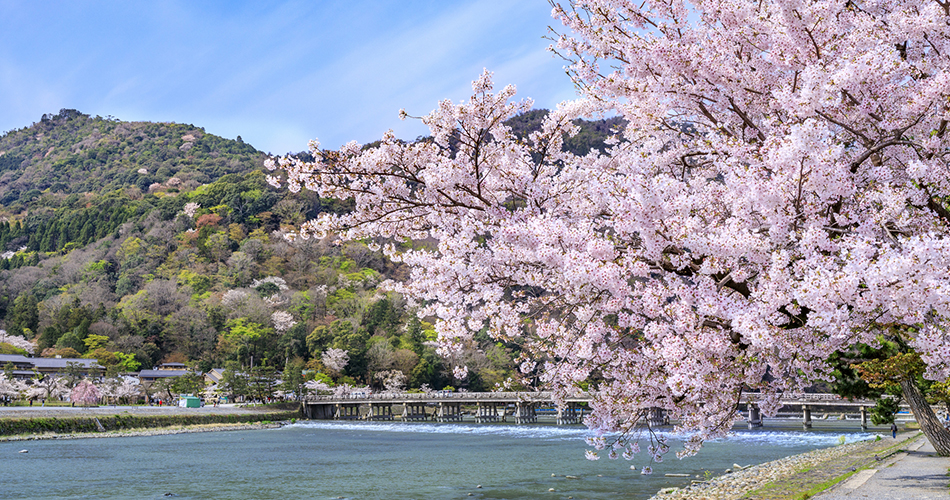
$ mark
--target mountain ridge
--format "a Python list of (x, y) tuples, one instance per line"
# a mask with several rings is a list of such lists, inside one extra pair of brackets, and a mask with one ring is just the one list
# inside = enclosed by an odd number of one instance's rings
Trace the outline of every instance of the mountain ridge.
[[(117, 121), (65, 109), (29, 126), (0, 135), (0, 327), (35, 342), (37, 355), (95, 358), (112, 373), (177, 361), (206, 372), (212, 366), (228, 366), (234, 374), (282, 371), (285, 379), (300, 380), (304, 373), (334, 383), (382, 385), (400, 377), (407, 386), (440, 388), (453, 382), (452, 372), (428, 343), (436, 333), (407, 308), (400, 297), (377, 291), (381, 279), (404, 279), (407, 272), (361, 242), (336, 244), (328, 240), (286, 240), (283, 236), (320, 212), (344, 212), (349, 204), (320, 199), (315, 193), (277, 190), (266, 182), (263, 164), (266, 155), (243, 141), (220, 138), (190, 124)], [(471, 390), (486, 390), (512, 376), (519, 345), (497, 343), (480, 334), (463, 353), (471, 375), (464, 383)], [(579, 155), (600, 147), (620, 121), (615, 119), (581, 123), (581, 133), (566, 142)], [(338, 374), (324, 366), (321, 355), (330, 348), (348, 350), (350, 363)], [(538, 127), (545, 111), (538, 109), (507, 122), (518, 135)], [(0, 343), (0, 352), (18, 352), (12, 345)], [(229, 391), (245, 390), (234, 380)]]

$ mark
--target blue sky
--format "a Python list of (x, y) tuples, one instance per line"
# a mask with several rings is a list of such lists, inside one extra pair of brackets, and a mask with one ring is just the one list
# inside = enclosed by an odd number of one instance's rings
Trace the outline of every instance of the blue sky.
[(440, 99), (463, 100), (470, 95), (470, 83), (485, 68), (494, 71), (497, 88), (509, 83), (517, 84), (519, 97), (533, 97), (537, 107), (551, 107), (574, 96), (574, 89), (563, 69), (565, 62), (545, 50), (551, 41), (542, 38), (553, 21), (547, 0), (397, 1), (145, 1), (0, 1), (0, 132), (23, 127), (63, 108), (124, 120), (171, 121), (204, 127), (210, 133), (232, 138), (239, 136), (259, 149), (276, 154), (305, 150), (308, 140), (318, 138), (324, 148), (336, 148), (348, 141), (371, 142), (391, 127), (399, 137), (411, 139), (427, 131), (417, 120), (399, 121), (400, 107), (416, 117), (431, 111)]

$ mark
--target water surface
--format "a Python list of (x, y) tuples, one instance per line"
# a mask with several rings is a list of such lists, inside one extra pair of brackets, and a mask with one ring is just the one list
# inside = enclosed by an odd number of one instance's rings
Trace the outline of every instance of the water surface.
[[(673, 449), (661, 464), (650, 464), (643, 455), (630, 462), (623, 460), (584, 460), (586, 428), (579, 426), (479, 424), (390, 423), (311, 421), (271, 430), (219, 432), (142, 437), (6, 442), (0, 444), (0, 499), (107, 498), (251, 499), (450, 499), (471, 498), (482, 499), (587, 498), (592, 499), (647, 498), (662, 488), (687, 484), (690, 479), (664, 477), (668, 473), (687, 473), (701, 478), (707, 470), (719, 474), (734, 464), (756, 464), (838, 443), (841, 435), (848, 441), (873, 438), (873, 434), (860, 432), (855, 422), (816, 422), (813, 430), (804, 433), (796, 422), (767, 422), (765, 428), (752, 431), (738, 428), (732, 437), (707, 444), (697, 457), (676, 460), (677, 437), (669, 436)], [(641, 465), (653, 465), (653, 475), (640, 475)]]

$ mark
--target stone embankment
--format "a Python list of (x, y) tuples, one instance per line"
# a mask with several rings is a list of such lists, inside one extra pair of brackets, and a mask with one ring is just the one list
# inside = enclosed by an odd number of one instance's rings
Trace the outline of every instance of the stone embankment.
[(238, 424), (219, 423), (215, 424), (204, 424), (186, 425), (148, 429), (128, 429), (99, 432), (54, 433), (50, 432), (26, 434), (9, 436), (0, 436), (0, 442), (47, 440), (60, 440), (98, 438), (149, 436), (226, 431), (255, 430), (280, 428), (282, 423), (254, 423)]
[(851, 443), (817, 450), (733, 471), (707, 481), (696, 481), (688, 487), (661, 490), (651, 500), (687, 500), (776, 499), (805, 498), (848, 478), (853, 473), (874, 464), (899, 450), (901, 446), (919, 435), (906, 433), (895, 439), (889, 438)]
[(277, 407), (238, 407), (234, 406), (197, 408), (155, 407), (35, 408), (0, 408), (0, 440), (45, 439), (169, 434), (173, 433), (266, 428), (274, 422), (286, 421), (300, 417), (300, 412), (291, 405), (287, 408)]

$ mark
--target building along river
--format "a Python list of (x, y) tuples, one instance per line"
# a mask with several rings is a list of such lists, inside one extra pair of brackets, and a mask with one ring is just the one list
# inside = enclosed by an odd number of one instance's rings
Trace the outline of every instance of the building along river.
[[(584, 460), (586, 428), (580, 426), (374, 422), (306, 421), (277, 429), (113, 438), (0, 442), (0, 498), (59, 499), (63, 498), (296, 499), (425, 499), (648, 498), (662, 488), (684, 485), (708, 472), (718, 475), (735, 464), (756, 464), (838, 443), (873, 438), (875, 433), (886, 434), (886, 427), (861, 433), (855, 422), (817, 421), (813, 429), (804, 433), (798, 420), (768, 420), (765, 427), (751, 430), (739, 425), (732, 437), (708, 443), (698, 456), (681, 460), (674, 458), (679, 443), (670, 435), (671, 451), (662, 463), (648, 464), (644, 452), (634, 460)], [(641, 475), (639, 467), (651, 464), (653, 475)], [(665, 476), (665, 474), (691, 474), (691, 478)]]

